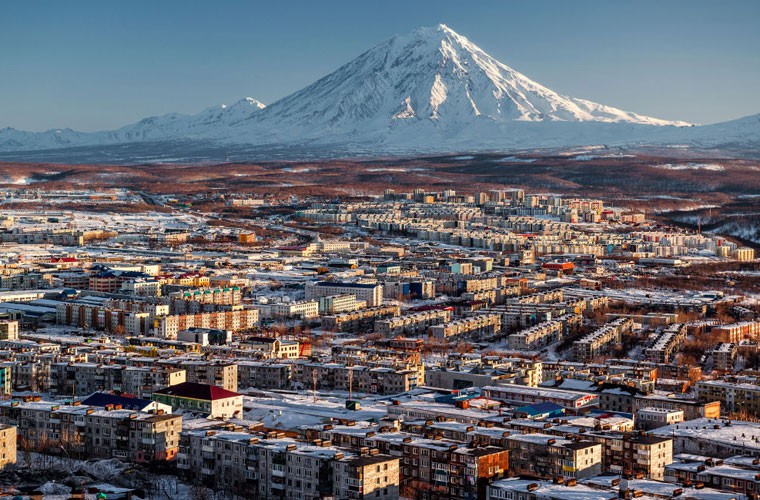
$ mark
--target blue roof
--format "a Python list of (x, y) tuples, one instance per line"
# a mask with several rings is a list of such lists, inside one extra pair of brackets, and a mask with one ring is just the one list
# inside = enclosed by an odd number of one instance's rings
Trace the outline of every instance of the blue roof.
[(153, 401), (143, 399), (126, 397), (97, 391), (81, 402), (85, 405), (104, 407), (107, 405), (119, 405), (124, 409), (136, 410), (140, 411), (154, 402)]
[(564, 412), (564, 408), (561, 406), (551, 402), (536, 403), (538, 404), (529, 405), (517, 408), (514, 411), (516, 412), (525, 413), (531, 416), (539, 415), (544, 414), (550, 414), (558, 412)]

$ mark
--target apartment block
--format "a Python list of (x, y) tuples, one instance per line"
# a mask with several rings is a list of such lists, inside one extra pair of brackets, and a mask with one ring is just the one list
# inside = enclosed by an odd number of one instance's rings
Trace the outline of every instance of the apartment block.
[(649, 430), (678, 423), (684, 421), (684, 414), (683, 410), (672, 410), (660, 408), (640, 408), (636, 414), (636, 422), (637, 428), (644, 430)]
[(737, 323), (722, 325), (713, 327), (710, 332), (714, 339), (721, 342), (730, 343), (737, 343), (746, 338), (756, 340), (760, 337), (760, 321), (747, 321)]
[(61, 452), (73, 456), (93, 458), (115, 458), (126, 461), (143, 462), (173, 459), (178, 451), (182, 417), (164, 414), (160, 411), (152, 413), (120, 409), (116, 407), (100, 408), (76, 404), (68, 405), (37, 400), (28, 402), (12, 401), (0, 401), (0, 422), (18, 427), (18, 436), (23, 450), (41, 450), (54, 453)]
[(720, 418), (721, 414), (721, 401), (713, 395), (709, 398), (688, 399), (684, 398), (670, 397), (658, 395), (638, 395), (634, 397), (634, 413), (638, 412), (639, 409), (651, 407), (672, 410), (683, 410), (685, 421), (703, 418)]
[(738, 353), (738, 348), (737, 344), (724, 342), (719, 344), (713, 349), (710, 351), (713, 361), (713, 369), (728, 372), (734, 372), (735, 361)]
[(606, 324), (573, 343), (573, 359), (577, 362), (586, 363), (607, 352), (615, 345), (621, 342), (623, 334), (632, 331), (633, 327), (633, 320), (626, 318), (618, 318)]
[(305, 288), (306, 300), (318, 299), (320, 297), (348, 294), (353, 295), (359, 300), (366, 301), (368, 307), (377, 307), (383, 304), (383, 289), (382, 285), (375, 283), (361, 283), (333, 282), (323, 281), (314, 283), (306, 283)]
[(238, 387), (242, 389), (251, 388), (266, 390), (278, 390), (289, 389), (291, 386), (291, 364), (274, 361), (252, 361), (245, 360), (237, 362), (238, 370)]
[(259, 321), (259, 312), (254, 309), (236, 309), (238, 310), (212, 312), (206, 313), (183, 315), (172, 315), (159, 318), (156, 332), (160, 337), (170, 339), (176, 339), (179, 331), (195, 327), (220, 329), (234, 331), (232, 332), (251, 329), (257, 325)]
[(686, 325), (680, 324), (670, 326), (662, 332), (651, 347), (646, 348), (644, 351), (645, 358), (650, 361), (660, 363), (666, 363), (671, 362), (686, 337), (687, 330)]
[(0, 320), (0, 340), (18, 340), (19, 325), (18, 321), (14, 320)]
[(509, 461), (510, 473), (518, 475), (539, 478), (552, 478), (560, 476), (564, 477), (583, 478), (598, 475), (602, 470), (602, 445), (586, 440), (571, 440), (545, 434), (544, 433), (511, 435), (506, 438), (509, 454)]
[(375, 394), (396, 394), (407, 391), (424, 384), (424, 365), (417, 365), (404, 369), (397, 369), (389, 367), (349, 366), (336, 363), (322, 363), (298, 362), (293, 365), (292, 378), (293, 382), (305, 388), (312, 388), (316, 380), (317, 389), (339, 390)]
[(723, 410), (729, 413), (738, 412), (745, 412), (749, 415), (756, 416), (760, 415), (760, 386), (752, 383), (747, 383), (731, 382), (719, 380), (704, 380), (697, 383), (696, 388), (698, 398), (700, 399), (719, 402)]
[(236, 305), (242, 303), (242, 292), (240, 287), (234, 286), (235, 287), (191, 288), (177, 291), (169, 293), (169, 298), (174, 301), (194, 302), (204, 304), (227, 305)]
[(477, 314), (473, 316), (459, 319), (444, 323), (432, 326), (429, 329), (431, 336), (438, 339), (446, 339), (469, 338), (475, 339), (487, 336), (493, 335), (501, 330), (501, 314), (487, 313), (485, 314)]
[(330, 316), (326, 316), (322, 318), (322, 329), (331, 332), (365, 332), (372, 331), (376, 320), (397, 316), (401, 313), (399, 305), (389, 305), (380, 307), (354, 311)]
[(251, 496), (255, 498), (310, 499), (324, 498), (389, 500), (399, 498), (399, 458), (380, 454), (375, 450), (363, 450), (351, 453), (335, 448), (327, 441), (318, 440), (313, 443), (303, 443), (283, 438), (274, 434), (253, 434), (238, 428), (233, 430), (189, 431), (183, 432), (177, 462), (177, 468), (188, 477), (192, 477), (206, 484), (222, 488), (227, 493)]
[(339, 314), (339, 313), (355, 311), (363, 302), (357, 300), (356, 295), (344, 294), (340, 295), (319, 297), (318, 304), (318, 308), (319, 314), (328, 315)]
[(216, 386), (233, 392), (237, 390), (238, 376), (237, 372), (238, 368), (237, 364), (229, 361), (215, 360), (208, 361), (196, 359), (177, 358), (175, 359), (158, 360), (157, 366), (164, 366), (176, 369), (182, 369), (186, 372), (185, 381), (197, 384), (202, 384)]
[(441, 310), (435, 310), (423, 311), (405, 315), (375, 321), (374, 331), (387, 337), (406, 336), (420, 336), (425, 335), (430, 327), (436, 325), (443, 323), (448, 323), (451, 319), (451, 311), (443, 309)]
[(564, 322), (557, 320), (552, 320), (541, 323), (519, 332), (508, 336), (508, 345), (510, 349), (523, 351), (538, 350), (561, 339), (564, 331)]
[(0, 424), (0, 470), (4, 469), (5, 467), (16, 463), (17, 457), (17, 429), (15, 426), (4, 424)]

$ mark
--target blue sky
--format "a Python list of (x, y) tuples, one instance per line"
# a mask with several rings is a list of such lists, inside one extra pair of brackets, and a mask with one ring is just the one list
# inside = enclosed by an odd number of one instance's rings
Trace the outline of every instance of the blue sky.
[(172, 112), (195, 113), (206, 107), (250, 96), (268, 104), (318, 79), (391, 35), (443, 22), (470, 39), (497, 59), (556, 91), (656, 117), (710, 123), (760, 113), (760, 1), (640, 0), (506, 1), (391, 0), (227, 1), (47, 1), (5, 0), (0, 5), (0, 125), (35, 131), (67, 126), (81, 131), (114, 128), (148, 116)]

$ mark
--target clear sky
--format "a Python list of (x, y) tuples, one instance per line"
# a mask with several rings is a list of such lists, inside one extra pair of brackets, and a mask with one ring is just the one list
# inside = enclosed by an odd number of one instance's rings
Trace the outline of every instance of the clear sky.
[(0, 125), (35, 131), (63, 126), (86, 131), (118, 127), (148, 116), (172, 112), (195, 113), (204, 108), (250, 96), (269, 104), (318, 79), (391, 35), (444, 22), (502, 62), (558, 92), (662, 118), (709, 124), (760, 112), (760, 0), (733, 1), (671, 0), (551, 0), (408, 0), (200, 1), (196, 0), (62, 1), (3, 0), (0, 4)]

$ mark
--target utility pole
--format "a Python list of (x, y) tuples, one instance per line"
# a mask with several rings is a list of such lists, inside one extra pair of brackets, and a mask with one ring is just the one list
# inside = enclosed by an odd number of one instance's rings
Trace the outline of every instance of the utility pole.
[(353, 401), (352, 392), (353, 370), (352, 368), (353, 367), (349, 367), (348, 377), (349, 383), (349, 401)]

